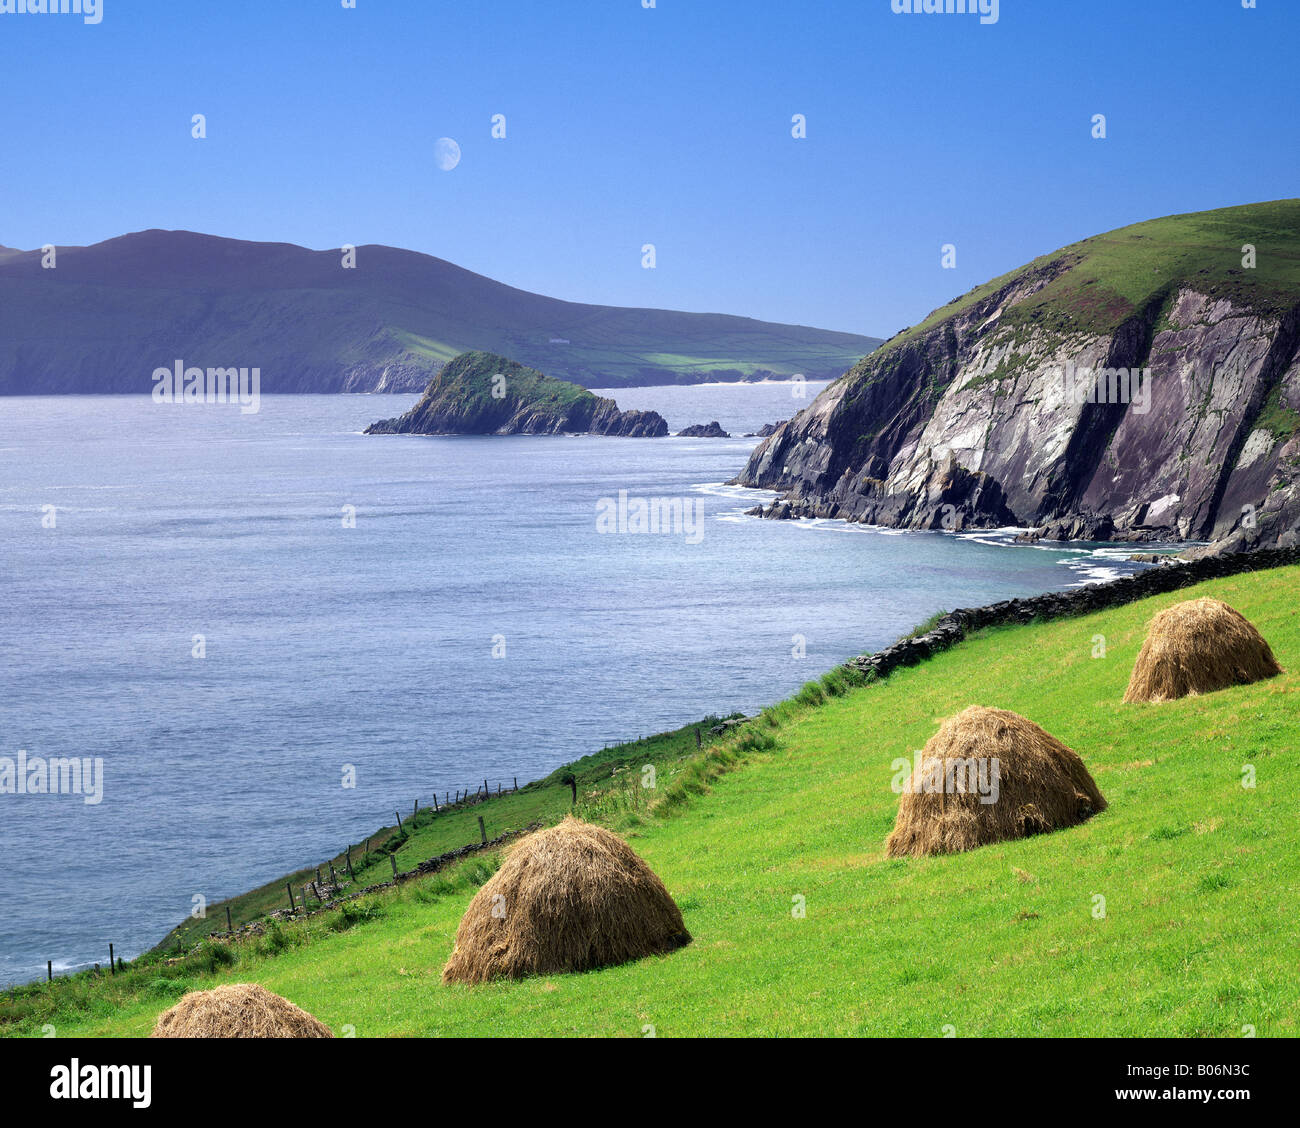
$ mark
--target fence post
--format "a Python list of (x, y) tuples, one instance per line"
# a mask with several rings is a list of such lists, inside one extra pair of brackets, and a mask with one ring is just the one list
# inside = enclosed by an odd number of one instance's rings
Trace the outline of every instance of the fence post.
[(228, 904), (225, 909), (227, 917), (228, 931), (233, 932), (233, 926), (230, 908)]
[(287, 883), (286, 887), (287, 889), (291, 907), (291, 911), (296, 911), (296, 907), (292, 890), (291, 884)]
[(498, 789), (497, 793), (498, 797), (501, 795), (501, 784), (499, 780), (498, 785)]
[(413, 814), (413, 819), (417, 813), (418, 815), (418, 798), (414, 801)]
[(109, 946), (110, 952), (110, 970), (112, 975), (116, 975), (116, 962), (114, 952), (114, 945), (110, 942)]
[(513, 777), (514, 786), (513, 790), (517, 792), (518, 788), (517, 777)]
[(52, 974), (52, 961), (47, 961), (47, 977), (49, 982), (52, 982), (53, 977)]
[(399, 811), (395, 811), (398, 827), (399, 832), (401, 831), (403, 826), (401, 818)]
[(436, 792), (434, 792), (433, 797), (434, 809), (437, 814), (439, 810), (439, 806), (436, 795)]
[(478, 816), (478, 822), (481, 835), (481, 840), (483, 844), (486, 844), (487, 838), (483, 816)]
[(702, 743), (701, 732), (699, 728), (695, 728), (695, 734), (697, 749), (701, 749)]
[(390, 860), (392, 868), (394, 882), (396, 880), (398, 875), (397, 862), (394, 854), (390, 854)]
[(488, 782), (485, 777), (483, 785), (484, 792), (485, 796), (490, 796), (490, 791), (489, 787)]

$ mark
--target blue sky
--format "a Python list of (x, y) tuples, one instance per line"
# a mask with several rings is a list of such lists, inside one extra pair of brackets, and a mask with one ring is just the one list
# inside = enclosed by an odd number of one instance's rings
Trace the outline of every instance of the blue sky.
[[(887, 336), (979, 282), (1081, 237), (1154, 216), (1298, 195), (1297, 0), (1262, 0), (1250, 11), (1237, 0), (1002, 0), (996, 25), (963, 15), (894, 15), (889, 0), (660, 0), (649, 10), (638, 0), (358, 0), (353, 11), (336, 0), (103, 0), (103, 22), (87, 27), (78, 16), (0, 15), (0, 244), (86, 243), (149, 227), (178, 228), (321, 248), (380, 242), (428, 252), (513, 285), (571, 300), (724, 312)], [(464, 157), (451, 172), (437, 166), (433, 145), (443, 135), (457, 139)], [(957, 270), (941, 269), (942, 244), (957, 245)], [(1094, 113), (1107, 114), (1107, 140), (1090, 137)], [(207, 115), (207, 140), (190, 137), (194, 113)], [(656, 245), (657, 269), (641, 269), (642, 244)], [(491, 138), (491, 116), (506, 114), (507, 139)], [(807, 115), (807, 139), (791, 138), (793, 114)]]

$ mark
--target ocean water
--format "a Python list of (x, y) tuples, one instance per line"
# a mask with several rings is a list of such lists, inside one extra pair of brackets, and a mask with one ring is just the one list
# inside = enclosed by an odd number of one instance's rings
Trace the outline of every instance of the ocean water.
[[(522, 784), (602, 745), (777, 701), (839, 661), (883, 646), (937, 610), (1058, 589), (1128, 570), (1127, 549), (1011, 546), (1009, 533), (960, 536), (872, 530), (833, 522), (766, 522), (742, 514), (769, 494), (726, 487), (756, 441), (577, 437), (363, 437), (365, 424), (406, 410), (414, 396), (270, 396), (249, 416), (230, 406), (156, 405), (146, 397), (0, 399), (0, 756), (103, 758), (102, 802), (66, 795), (0, 795), (0, 983), (105, 961), (110, 940), (127, 959), (152, 945), (189, 912), (196, 894), (215, 901), (337, 852), (432, 794), (517, 777)], [(672, 429), (714, 419), (737, 435), (798, 410), (788, 384), (618, 390), (620, 406), (659, 409)], [(699, 527), (657, 535), (597, 531), (597, 507), (620, 492), (700, 505)], [(342, 787), (345, 765), (355, 766), (356, 788)]]

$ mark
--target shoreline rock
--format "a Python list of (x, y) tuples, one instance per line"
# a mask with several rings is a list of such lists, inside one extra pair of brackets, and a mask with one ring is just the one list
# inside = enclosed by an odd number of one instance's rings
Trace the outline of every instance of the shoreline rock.
[(701, 438), (731, 438), (730, 434), (721, 428), (720, 424), (716, 420), (706, 424), (697, 424), (689, 426), (678, 432), (678, 437)]
[(620, 410), (614, 400), (597, 396), (578, 385), (555, 379), (497, 354), (469, 351), (449, 361), (429, 383), (421, 400), (402, 416), (372, 423), (363, 433), (370, 435), (410, 434), (425, 435), (509, 435), (588, 434), (623, 437), (664, 437), (668, 432), (666, 421), (655, 411)]
[[(1158, 219), (1073, 244), (956, 299), (869, 355), (759, 445), (732, 484), (779, 491), (795, 515), (838, 518), (909, 529), (1031, 527), (1040, 540), (1211, 542), (1211, 552), (1282, 548), (1300, 543), (1300, 287), (1291, 282), (1266, 284), (1232, 267), (1195, 233), (1211, 221), (1226, 242), (1245, 241), (1266, 217), (1294, 227), (1300, 203), (1289, 199)], [(1142, 286), (1122, 299), (1108, 282), (1142, 262)]]

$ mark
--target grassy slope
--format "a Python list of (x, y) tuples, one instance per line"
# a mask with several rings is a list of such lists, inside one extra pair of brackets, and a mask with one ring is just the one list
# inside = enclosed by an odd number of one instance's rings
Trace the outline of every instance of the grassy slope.
[[(589, 417), (599, 399), (580, 385), (554, 378), (512, 360), (490, 353), (473, 351), (456, 356), (432, 379), (420, 400), (403, 415), (375, 423), (379, 433), (412, 429), (417, 433), (439, 433), (445, 430), (490, 433), (504, 426), (511, 417), (524, 409), (553, 417), (568, 417), (571, 411), (585, 404)], [(498, 377), (505, 377), (505, 382), (497, 388)]]
[[(1299, 670), (1257, 685), (1159, 706), (1124, 706), (1120, 700), (1147, 621), (1157, 610), (1199, 593), (1224, 597), (1257, 622), (1288, 670), (1300, 668), (1300, 623), (1292, 599), (1300, 568), (1236, 577), (1086, 618), (993, 631), (880, 683), (812, 704), (783, 703), (755, 724), (772, 742), (750, 739), (745, 764), (702, 785), (698, 768), (665, 787), (667, 815), (634, 825), (632, 841), (676, 896), (696, 941), (678, 953), (604, 971), (474, 988), (444, 988), (438, 978), (464, 905), (490, 866), (411, 884), (374, 902), (377, 918), (334, 933), (321, 918), (284, 934), (285, 951), (271, 958), (244, 947), (238, 966), (113, 998), (106, 992), (36, 998), (8, 1011), (28, 1015), (10, 1030), (34, 1033), (47, 1020), (62, 1034), (144, 1034), (175, 991), (223, 979), (261, 981), (340, 1029), (350, 1023), (358, 1034), (640, 1034), (647, 1023), (659, 1034), (822, 1034), (937, 1035), (950, 1023), (959, 1035), (1239, 1035), (1246, 1024), (1263, 1036), (1300, 1034), (1294, 903), (1300, 890), (1296, 801)], [(973, 702), (1009, 707), (1036, 720), (1084, 756), (1111, 809), (1071, 830), (945, 858), (887, 861), (881, 849), (895, 812), (891, 762), (921, 746), (942, 718)], [(1091, 658), (1096, 634), (1107, 637), (1107, 658)], [(807, 897), (806, 919), (790, 914), (794, 895)], [(1242, 766), (1257, 770), (1257, 787), (1242, 788)], [(1092, 915), (1097, 893), (1107, 898), (1105, 919)]]
[[(1155, 301), (1170, 287), (1182, 283), (1260, 312), (1275, 314), (1300, 302), (1300, 202), (1297, 198), (1160, 218), (1125, 227), (1072, 244), (979, 286), (930, 314), (924, 321), (894, 337), (872, 356), (873, 360), (958, 315), (1017, 280), (1047, 270), (1060, 271), (1052, 281), (1009, 313), (1009, 323), (1031, 323), (1062, 332), (1110, 333), (1126, 319)], [(1257, 247), (1257, 267), (1251, 270), (1242, 269), (1242, 247), (1248, 243)]]
[[(577, 384), (549, 377), (544, 373), (493, 353), (469, 352), (456, 357), (435, 377), (419, 403), (411, 409), (411, 414), (421, 413), (432, 402), (444, 410), (454, 410), (466, 416), (511, 412), (525, 406), (541, 411), (560, 413), (584, 401), (594, 402), (598, 398)], [(494, 377), (499, 374), (508, 378), (501, 397), (494, 397)]]
[[(480, 803), (454, 803), (437, 811), (428, 806), (404, 815), (401, 831), (395, 824), (380, 828), (352, 851), (354, 880), (346, 893), (392, 880), (391, 856), (396, 858), (399, 872), (413, 871), (419, 863), (481, 839), (477, 819), (482, 816), (489, 840), (539, 822), (554, 824), (571, 809), (572, 792), (564, 777), (573, 773), (578, 786), (579, 812), (586, 817), (601, 819), (644, 806), (644, 801), (629, 785), (646, 764), (654, 765), (660, 776), (670, 780), (696, 750), (695, 732), (699, 728), (706, 749), (718, 740), (707, 731), (719, 719), (711, 717), (682, 728), (609, 747), (556, 770), (548, 776)], [(303, 884), (315, 879), (315, 866), (279, 877), (252, 891), (209, 905), (205, 919), (185, 919), (155, 948), (155, 954), (173, 954), (178, 946), (186, 948), (215, 932), (225, 932), (227, 906), (237, 926), (287, 907), (286, 883), (291, 883), (298, 899)], [(330, 862), (346, 877), (346, 851), (321, 863), (322, 876), (327, 878)]]

